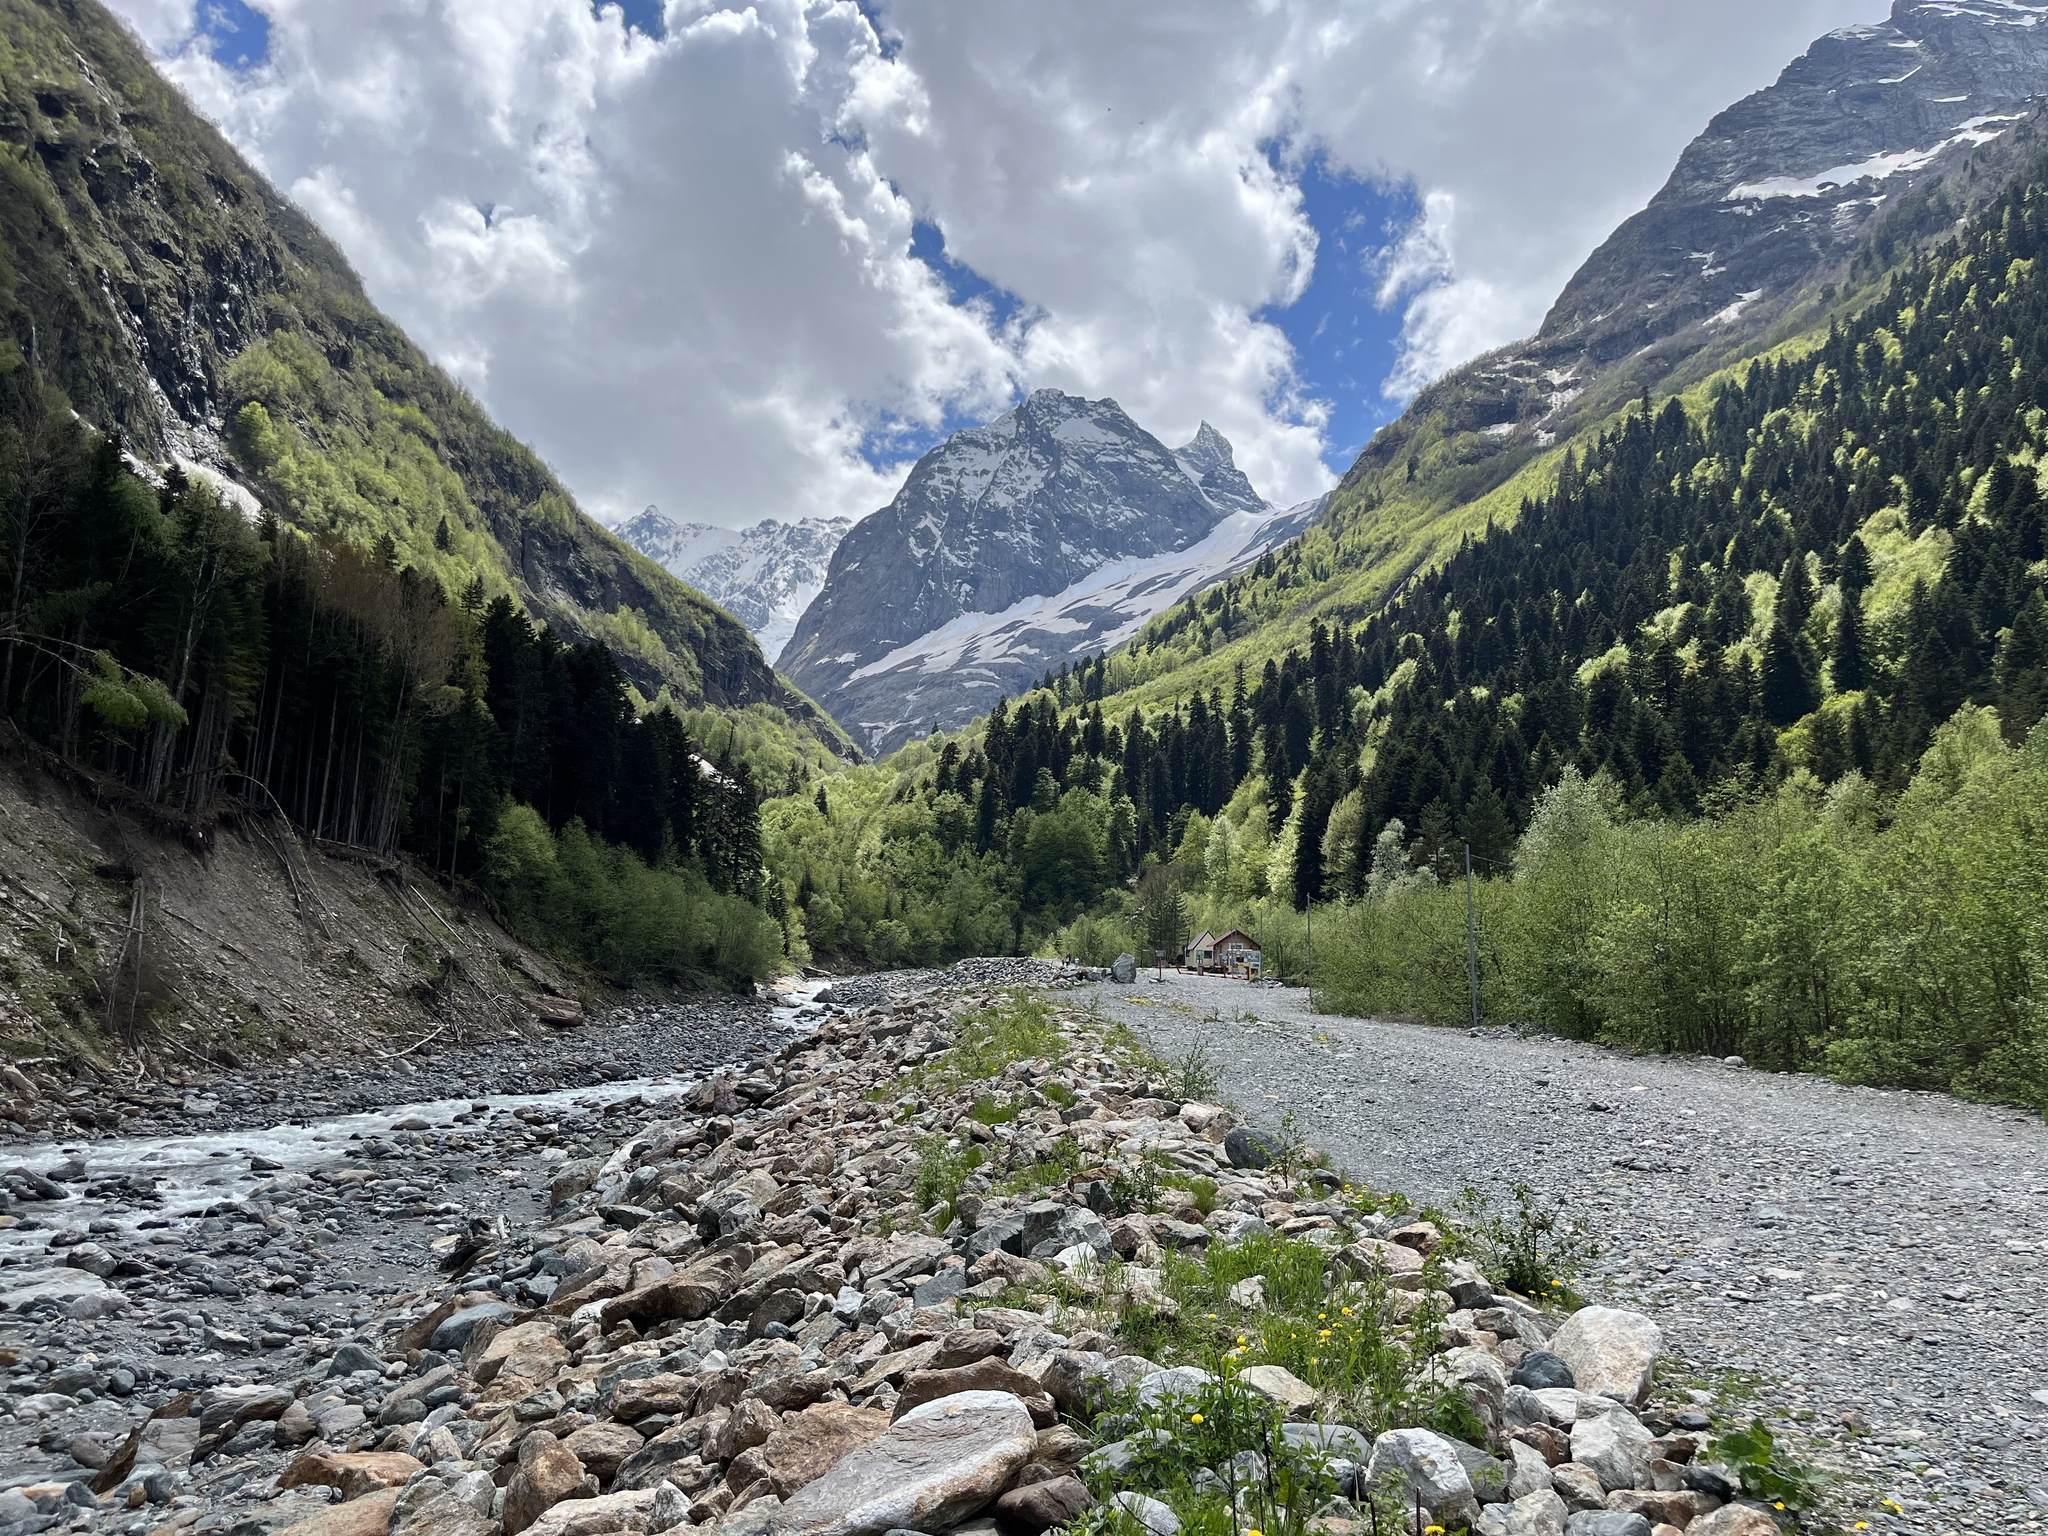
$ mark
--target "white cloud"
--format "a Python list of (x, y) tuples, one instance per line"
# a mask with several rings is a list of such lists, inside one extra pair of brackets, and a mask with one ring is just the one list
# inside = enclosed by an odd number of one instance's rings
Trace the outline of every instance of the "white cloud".
[[(1570, 271), (1615, 222), (1641, 205), (1714, 110), (1767, 81), (1819, 31), (1882, 13), (1882, 0), (1357, 0), (1337, 14), (1308, 0), (1114, 7), (1083, 0), (1004, 6), (889, 0), (882, 39), (851, 0), (667, 0), (666, 36), (651, 40), (584, 0), (253, 0), (271, 19), (271, 58), (244, 75), (219, 67), (192, 34), (192, 0), (114, 0), (200, 107), (340, 242), (381, 306), (555, 465), (594, 513), (620, 516), (651, 500), (682, 516), (737, 525), (768, 516), (861, 514), (884, 502), (902, 477), (860, 457), (867, 433), (993, 415), (1019, 390), (1049, 385), (1116, 398), (1155, 433), (1176, 442), (1206, 416), (1231, 437), (1256, 484), (1277, 500), (1321, 489), (1324, 414), (1280, 329), (1257, 316), (1302, 291), (1316, 244), (1288, 166), (1317, 151), (1341, 168), (1417, 188), (1426, 214), (1389, 255), (1379, 279), (1404, 326), (1389, 388), (1405, 393), (1454, 362), (1531, 330)], [(950, 254), (1025, 302), (1030, 320), (1000, 325), (988, 304), (959, 305), (908, 246), (917, 218), (942, 226)]]

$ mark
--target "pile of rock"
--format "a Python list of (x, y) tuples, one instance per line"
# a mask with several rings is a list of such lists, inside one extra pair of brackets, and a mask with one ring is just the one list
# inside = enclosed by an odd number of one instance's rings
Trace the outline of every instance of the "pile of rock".
[[(1200, 1390), (1204, 1372), (1160, 1365), (1128, 1350), (1115, 1321), (1134, 1300), (1165, 1309), (1161, 1255), (1273, 1232), (1324, 1248), (1333, 1287), (1367, 1276), (1419, 1304), (1431, 1287), (1448, 1318), (1434, 1362), (1487, 1428), (1483, 1446), (1408, 1427), (1378, 1437), (1315, 1422), (1333, 1406), (1278, 1366), (1247, 1368), (1240, 1379), (1275, 1402), (1341, 1466), (1332, 1519), (1391, 1487), (1441, 1525), (1500, 1536), (1764, 1536), (1777, 1529), (1706, 1457), (1705, 1419), (1644, 1409), (1662, 1340), (1637, 1314), (1588, 1308), (1553, 1332), (1540, 1309), (1437, 1255), (1437, 1230), (1360, 1211), (1326, 1175), (1294, 1179), (1312, 1158), (1241, 1126), (1220, 1106), (1175, 1101), (1111, 1052), (1087, 1015), (1059, 1011), (1059, 1059), (1015, 1062), (991, 1079), (953, 1083), (946, 1058), (956, 1009), (992, 1000), (929, 995), (827, 1022), (752, 1075), (702, 1083), (683, 1113), (649, 1121), (606, 1157), (559, 1164), (547, 1224), (524, 1234), (483, 1230), (445, 1240), (446, 1291), (401, 1298), (384, 1324), (296, 1383), (215, 1388), (173, 1398), (115, 1448), (89, 1483), (19, 1489), (0, 1500), (0, 1536), (90, 1522), (86, 1502), (120, 1512), (166, 1505), (157, 1536), (222, 1528), (238, 1536), (598, 1536), (708, 1526), (724, 1533), (1040, 1532), (1065, 1526), (1110, 1492), (1156, 1536), (1178, 1530), (1170, 1511), (1119, 1480), (1118, 1447), (1097, 1448), (1086, 1428), (1103, 1404)], [(227, 1493), (274, 1489), (259, 1515), (222, 1514)], [(1131, 1209), (1132, 1171), (1148, 1173), (1149, 1209)], [(1231, 1300), (1256, 1308), (1261, 1291), (1247, 1280)]]

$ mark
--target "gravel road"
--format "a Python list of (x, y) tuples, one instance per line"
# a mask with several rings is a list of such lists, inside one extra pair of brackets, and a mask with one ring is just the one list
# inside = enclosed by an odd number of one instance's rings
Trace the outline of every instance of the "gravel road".
[(1817, 1078), (1769, 1075), (1701, 1059), (1640, 1057), (1568, 1041), (1374, 1022), (1309, 1013), (1307, 993), (1219, 979), (1146, 975), (1133, 986), (1093, 986), (1102, 1007), (1172, 1058), (1200, 1044), (1220, 1070), (1223, 1093), (1254, 1119), (1293, 1112), (1303, 1133), (1350, 1174), (1422, 1202), (1449, 1200), (1468, 1184), (1497, 1197), (1517, 1178), (1568, 1201), (1606, 1250), (1580, 1287), (1593, 1299), (1640, 1308), (1660, 1320), (1670, 1346), (1718, 1401), (1747, 1398), (1772, 1421), (1795, 1424), (1873, 1528), (1996, 1536), (2042, 1529), (2048, 1510), (2048, 1354), (2038, 1320), (2048, 1292), (2048, 1131), (2036, 1117), (1930, 1094), (1847, 1088)]

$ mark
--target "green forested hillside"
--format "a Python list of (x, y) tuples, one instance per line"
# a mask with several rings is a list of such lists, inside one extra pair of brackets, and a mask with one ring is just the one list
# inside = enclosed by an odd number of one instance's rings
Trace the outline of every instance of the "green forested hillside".
[(506, 595), (569, 641), (602, 641), (646, 697), (666, 688), (682, 704), (781, 710), (804, 732), (844, 749), (838, 730), (774, 673), (742, 625), (586, 519), (544, 463), (498, 427), (369, 303), (338, 249), (274, 190), (155, 71), (135, 41), (96, 0), (0, 0), (0, 344), (37, 364), (91, 425), (115, 432), (145, 460), (228, 460), (280, 517), (309, 532), (336, 533), (364, 552), (382, 547), (453, 595), (479, 582), (486, 596)]
[[(1987, 816), (2039, 867), (2042, 827), (2011, 808), (2014, 789), (1955, 798), (1917, 775), (1934, 732), (1950, 720), (2000, 785), (2048, 703), (2048, 617), (2041, 461), (2048, 434), (2048, 164), (2041, 163), (1942, 244), (1905, 250), (1848, 316), (1661, 401), (1641, 400), (1475, 504), (1496, 514), (1359, 623), (1309, 619), (1304, 645), (1213, 677), (1198, 665), (1116, 696), (1132, 657), (1102, 659), (1007, 709), (959, 741), (926, 743), (811, 798), (769, 807), (770, 858), (821, 947), (928, 954), (983, 941), (1000, 908), (1015, 943), (1087, 951), (1165, 947), (1187, 926), (1256, 927), (1282, 968), (1305, 968), (1299, 910), (1310, 901), (1348, 903), (1354, 943), (1371, 945), (1373, 903), (1449, 874), (1469, 841), (1482, 877), (1508, 877), (1536, 807), (1564, 780), (1588, 785), (1612, 825), (1721, 825), (1740, 808), (1836, 789), (1877, 830), (1916, 807), (1960, 842)], [(1907, 906), (1889, 904), (1899, 970), (1860, 1014), (1919, 1040), (1913, 1052), (1830, 1050), (1831, 1023), (1769, 1053), (1784, 1064), (1863, 1062), (1880, 1081), (1925, 1077), (1932, 1043), (1988, 1027), (1970, 1007), (1943, 1019), (1940, 978), (1911, 974), (1938, 947), (1908, 943)], [(1566, 1019), (1557, 994), (1522, 986), (1495, 999), (1552, 1023), (1657, 1044), (1742, 1049), (1751, 1023), (1664, 1029), (1643, 1023), (1648, 986)], [(2017, 1019), (2040, 1007), (2042, 953), (1982, 932), (1982, 948), (2010, 956), (1998, 1005)], [(1293, 550), (1193, 608), (1218, 624), (1308, 554)], [(1143, 708), (1167, 686), (1184, 689), (1178, 705)], [(1360, 984), (1377, 1007), (1399, 1000)]]

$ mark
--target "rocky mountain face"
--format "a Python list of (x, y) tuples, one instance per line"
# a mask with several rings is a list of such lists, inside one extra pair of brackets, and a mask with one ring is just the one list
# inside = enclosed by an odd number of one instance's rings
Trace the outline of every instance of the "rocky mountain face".
[[(568, 639), (605, 641), (644, 692), (666, 686), (688, 703), (777, 705), (825, 735), (837, 733), (776, 676), (745, 628), (589, 521), (543, 462), (493, 422), (370, 303), (339, 249), (262, 178), (156, 71), (134, 37), (95, 0), (13, 0), (0, 7), (0, 139), (8, 147), (0, 196), (0, 336), (45, 370), (88, 423), (118, 432), (140, 461), (197, 472), (310, 531), (335, 531), (368, 548), (389, 537), (399, 556), (458, 592), (472, 577), (510, 595)], [(239, 427), (251, 402), (265, 407), (262, 450)]]
[(1170, 602), (1251, 562), (1314, 516), (1314, 505), (1275, 513), (1236, 468), (1228, 442), (1207, 424), (1180, 450), (1169, 450), (1111, 400), (1089, 401), (1044, 389), (989, 426), (961, 431), (920, 460), (892, 504), (854, 526), (834, 553), (823, 590), (804, 614), (784, 655), (787, 674), (871, 749), (882, 752), (933, 726), (956, 727), (1060, 665), (1114, 645)]
[(1719, 113), (1685, 151), (1663, 189), (1595, 251), (1562, 291), (1534, 338), (1477, 361), (1423, 392), (1409, 418), (1383, 431), (1359, 462), (1364, 469), (1402, 461), (1430, 414), (1441, 432), (1491, 438), (1461, 451), (1466, 460), (1513, 447), (1544, 447), (1574, 426), (1578, 401), (1603, 412), (1621, 399), (1738, 354), (1834, 299), (1834, 286), (1854, 277), (1852, 258), (1879, 232), (1907, 239), (1943, 228), (1975, 201), (1974, 182), (1988, 195), (2021, 146), (2037, 142), (2035, 110), (2048, 95), (2048, 4), (2037, 0), (1897, 0), (1887, 22), (1846, 28), (1820, 38), (1771, 85)]
[(832, 555), (854, 522), (848, 518), (806, 518), (787, 523), (767, 519), (743, 531), (699, 523), (679, 523), (652, 507), (613, 530), (625, 542), (713, 600), (744, 623), (773, 663), (792, 636), (800, 617), (823, 588)]
[(1150, 663), (1140, 696), (1149, 704), (1225, 684), (1235, 667), (1306, 646), (1316, 619), (1355, 623), (1473, 538), (1514, 519), (1524, 498), (1548, 487), (1559, 452), (1646, 392), (1670, 395), (1795, 336), (1818, 333), (1870, 300), (1900, 260), (1971, 218), (2048, 148), (2048, 0), (1898, 0), (1889, 19), (1820, 37), (1774, 84), (1719, 113), (1682, 155), (1665, 187), (1594, 252), (1565, 287), (1536, 335), (1465, 364), (1429, 386), (1361, 452), (1309, 533), (1278, 556), (1270, 574), (1240, 576), (1216, 613), (1179, 602), (1142, 632)]

